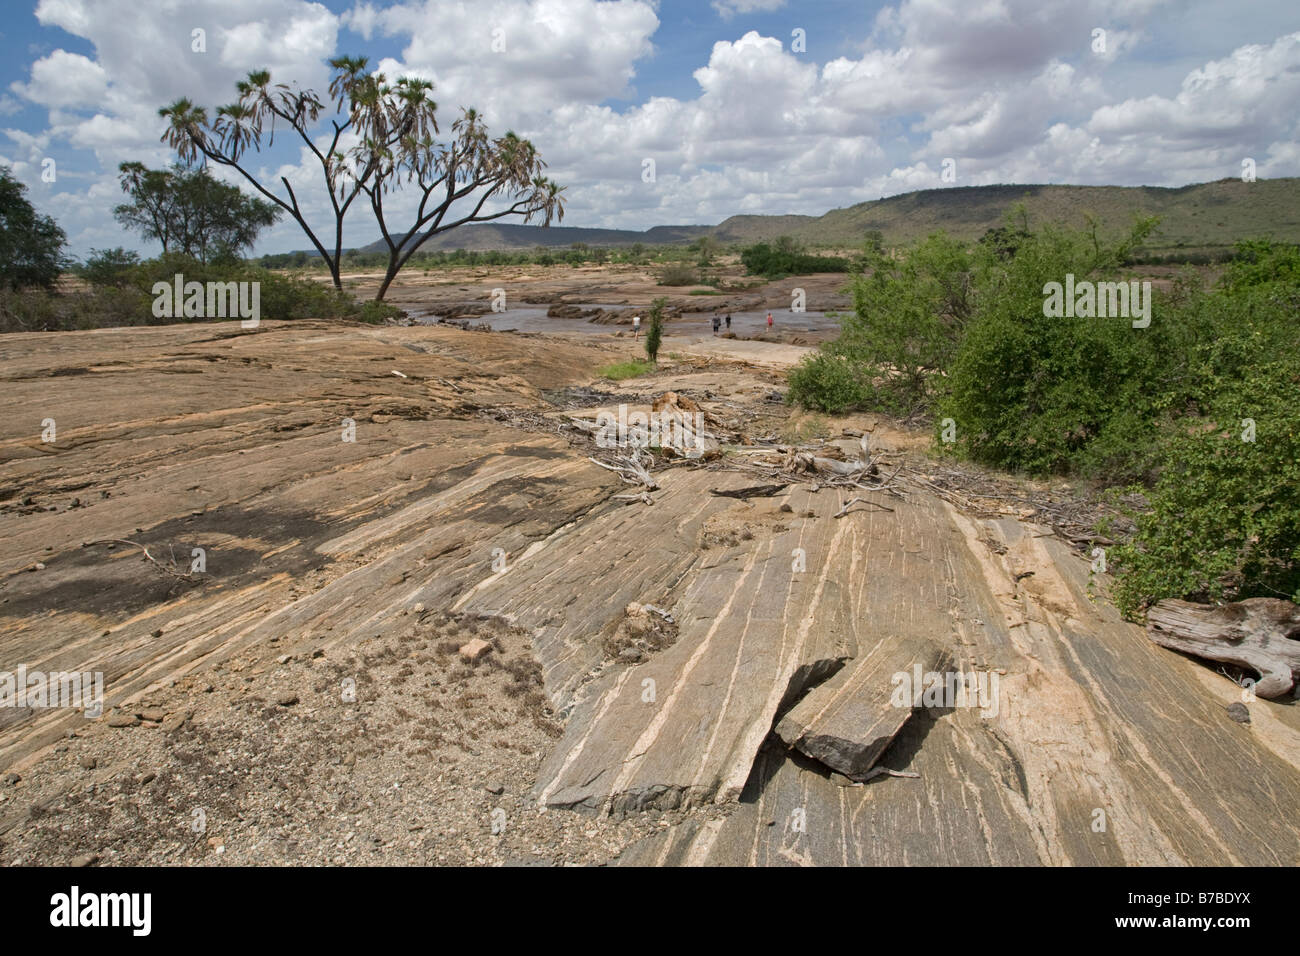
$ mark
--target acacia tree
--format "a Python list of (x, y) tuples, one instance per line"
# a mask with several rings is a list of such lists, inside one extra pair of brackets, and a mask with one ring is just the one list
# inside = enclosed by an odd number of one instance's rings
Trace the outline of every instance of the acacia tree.
[[(206, 110), (183, 97), (158, 112), (170, 122), (162, 138), (185, 162), (208, 161), (231, 167), (296, 220), (328, 266), (336, 288), (342, 289), (340, 274), (344, 220), (358, 198), (369, 205), (388, 251), (388, 266), (376, 298), (382, 300), (396, 275), (414, 252), (435, 235), (468, 223), (520, 215), (526, 223), (540, 217), (543, 226), (563, 219), (562, 188), (541, 174), (545, 167), (532, 143), (511, 133), (491, 139), (477, 111), (463, 108), (444, 142), (434, 138), (439, 131), (430, 81), (402, 76), (390, 84), (383, 74), (367, 72), (368, 58), (343, 56), (333, 59), (329, 96), (335, 113), (319, 144), (312, 135), (327, 104), (313, 91), (272, 83), (269, 70), (254, 71), (236, 85), (239, 97), (234, 104), (218, 107), (211, 123)], [(273, 192), (240, 163), (249, 148), (260, 152), (264, 131), (272, 144), (277, 121), (296, 133), (321, 167), (335, 222), (330, 248), (311, 227), (287, 176), (280, 176), (285, 196)], [(393, 228), (385, 216), (385, 196), (405, 184), (413, 184), (420, 200), (408, 227)], [(483, 208), (491, 201), (506, 203), (505, 208), (486, 213)]]
[(164, 254), (175, 249), (206, 263), (210, 255), (235, 256), (253, 245), (259, 232), (273, 224), (282, 212), (278, 206), (241, 192), (237, 187), (218, 181), (204, 167), (188, 168), (178, 164), (169, 169), (152, 170), (137, 162), (126, 162), (119, 167), (121, 186), (133, 201), (114, 208), (115, 218), (125, 226), (162, 243)]

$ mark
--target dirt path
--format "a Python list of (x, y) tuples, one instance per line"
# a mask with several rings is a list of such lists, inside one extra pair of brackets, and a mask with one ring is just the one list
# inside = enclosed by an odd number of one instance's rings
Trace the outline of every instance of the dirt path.
[[(653, 505), (615, 499), (627, 486), (588, 459), (593, 450), (567, 417), (648, 402), (669, 389), (696, 400), (721, 431), (779, 437), (799, 424), (773, 395), (802, 351), (787, 344), (670, 335), (659, 372), (614, 385), (594, 373), (640, 350), (627, 336), (539, 336), (299, 322), (242, 332), (235, 322), (0, 338), (0, 384), (9, 413), (0, 427), (0, 669), (102, 671), (107, 701), (103, 720), (65, 708), (0, 708), (0, 863), (543, 862), (1297, 863), (1300, 832), (1289, 811), (1300, 799), (1300, 726), (1293, 705), (1257, 701), (1250, 726), (1232, 722), (1223, 708), (1232, 685), (1201, 665), (1153, 646), (1090, 588), (1087, 562), (1043, 528), (1013, 516), (967, 516), (919, 485), (838, 519), (845, 495), (805, 481), (752, 501), (712, 494), (753, 483), (732, 454), (706, 465), (657, 465)], [(891, 769), (921, 774), (844, 788), (822, 767), (774, 745), (768, 731), (804, 675), (824, 660), (859, 657), (887, 635), (906, 631), (938, 640), (963, 668), (999, 676), (1005, 698), (996, 716), (940, 707), (915, 716), (884, 758)], [(873, 429), (872, 448), (925, 471), (920, 438), (862, 417), (819, 425)], [(666, 608), (673, 627), (649, 634), (628, 606)], [(471, 662), (458, 649), (477, 638), (489, 648)]]

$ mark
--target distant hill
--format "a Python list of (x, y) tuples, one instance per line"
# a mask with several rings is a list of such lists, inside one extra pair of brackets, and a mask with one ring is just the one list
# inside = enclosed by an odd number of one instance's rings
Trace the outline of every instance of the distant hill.
[[(1002, 221), (1005, 210), (1022, 201), (1031, 221), (1083, 225), (1086, 213), (1092, 213), (1109, 229), (1125, 228), (1137, 214), (1161, 216), (1159, 235), (1146, 244), (1151, 248), (1221, 246), (1249, 237), (1262, 236), (1300, 244), (1300, 178), (1286, 178), (1245, 183), (1235, 178), (1175, 188), (1047, 185), (1008, 185), (946, 188), (914, 192), (831, 211), (818, 218), (785, 228), (791, 235), (813, 244), (858, 244), (869, 230), (880, 230), (887, 244), (903, 244), (939, 229), (961, 238), (975, 238)], [(715, 228), (715, 235), (727, 241), (752, 241), (769, 235), (759, 217), (732, 217)], [(771, 217), (786, 220), (800, 217)]]
[[(1160, 234), (1146, 244), (1153, 249), (1227, 246), (1243, 238), (1262, 236), (1300, 244), (1300, 178), (1283, 178), (1246, 183), (1234, 178), (1176, 188), (1050, 185), (1004, 185), (943, 188), (913, 192), (833, 210), (821, 216), (787, 215), (744, 215), (731, 217), (716, 226), (696, 225), (657, 226), (644, 231), (493, 223), (468, 225), (430, 240), (421, 250), (518, 250), (538, 247), (567, 247), (574, 243), (603, 246), (683, 244), (708, 234), (725, 243), (751, 243), (788, 234), (810, 245), (857, 247), (871, 230), (880, 231), (887, 246), (905, 244), (940, 229), (960, 238), (975, 238), (1002, 221), (1005, 211), (1023, 201), (1031, 221), (1083, 225), (1085, 212), (1094, 214), (1110, 231), (1124, 228), (1139, 214), (1161, 216)], [(377, 240), (362, 251), (381, 251), (384, 243)]]
[[(421, 247), (421, 251), (466, 249), (480, 251), (533, 249), (538, 246), (567, 248), (574, 243), (585, 243), (590, 246), (624, 246), (639, 242), (648, 245), (686, 243), (712, 231), (712, 226), (657, 226), (645, 231), (556, 226), (546, 227), (506, 223), (484, 223), (467, 225), (435, 237)], [(382, 238), (362, 248), (363, 252), (386, 251)]]

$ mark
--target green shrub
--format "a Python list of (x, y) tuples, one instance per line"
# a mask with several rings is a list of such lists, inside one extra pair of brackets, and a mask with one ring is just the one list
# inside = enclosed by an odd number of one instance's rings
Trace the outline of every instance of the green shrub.
[(0, 283), (0, 331), (7, 333), (16, 332), (45, 331), (61, 328), (61, 318), (57, 308), (58, 298), (55, 294), (42, 289), (14, 290)]
[(1102, 242), (1092, 233), (1048, 229), (1021, 239), (1013, 253), (991, 265), (976, 295), (976, 305), (949, 367), (937, 414), (956, 422), (956, 451), (985, 464), (1033, 473), (1091, 473), (1112, 482), (1140, 477), (1152, 466), (1148, 451), (1166, 411), (1183, 400), (1192, 383), (1176, 373), (1187, 364), (1187, 349), (1178, 345), (1190, 331), (1162, 317), (1145, 328), (1134, 328), (1130, 317), (1045, 317), (1043, 291), (1048, 282), (1062, 283), (1072, 273), (1076, 282), (1112, 279), (1130, 247), (1147, 235), (1155, 223), (1145, 220), (1120, 242)]
[(18, 291), (0, 290), (0, 332), (57, 331), (154, 324), (164, 321), (153, 318), (150, 298), (133, 287), (104, 286), (93, 288), (89, 291), (60, 294), (38, 289), (29, 289)]
[(661, 271), (658, 284), (666, 286), (682, 286), (699, 284), (699, 276), (695, 268), (685, 263), (673, 263), (668, 265)]
[(790, 373), (787, 401), (805, 407), (833, 414), (839, 414), (856, 408), (873, 406), (876, 393), (871, 381), (872, 370), (861, 362), (851, 361), (846, 357), (830, 351), (819, 351), (803, 359)]
[(853, 279), (854, 312), (842, 321), (842, 333), (831, 350), (853, 362), (877, 368), (860, 404), (905, 417), (929, 410), (934, 402), (936, 374), (951, 367), (973, 309), (977, 272), (986, 268), (983, 260), (961, 242), (936, 234), (929, 237), (897, 260), (869, 246), (861, 263), (866, 271)]
[[(1133, 618), (1153, 602), (1172, 597), (1212, 602), (1262, 596), (1287, 598), (1300, 602), (1300, 417), (1300, 363), (1293, 358), (1257, 366), (1246, 378), (1217, 397), (1215, 415), (1202, 420), (1179, 422), (1178, 435), (1167, 443), (1163, 471), (1149, 495), (1150, 511), (1135, 516), (1137, 531), (1131, 540), (1111, 549), (1111, 570), (1116, 573), (1115, 598), (1121, 611)], [(1254, 422), (1253, 442), (1247, 428), (1247, 418)]]
[(663, 297), (657, 297), (652, 303), (649, 312), (649, 319), (645, 342), (646, 353), (651, 363), (657, 363), (657, 356), (662, 342), (663, 332), (663, 312), (668, 300)]
[(848, 259), (839, 257), (811, 255), (804, 252), (794, 240), (787, 236), (783, 236), (771, 243), (759, 243), (741, 250), (741, 262), (749, 273), (773, 279), (791, 275), (803, 275), (825, 272), (848, 272), (852, 263)]
[(80, 271), (82, 275), (92, 286), (124, 286), (130, 283), (141, 260), (137, 253), (121, 247), (111, 249), (94, 250)]
[(384, 324), (387, 320), (402, 318), (405, 314), (402, 310), (385, 302), (370, 300), (361, 303), (357, 317), (360, 321), (372, 324)]

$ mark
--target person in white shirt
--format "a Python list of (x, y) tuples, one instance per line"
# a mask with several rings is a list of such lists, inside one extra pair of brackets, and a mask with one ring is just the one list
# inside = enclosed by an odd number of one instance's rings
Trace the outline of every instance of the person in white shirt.
[(633, 317), (632, 322), (634, 334), (634, 341), (639, 337), (639, 330), (641, 320), (639, 315)]

